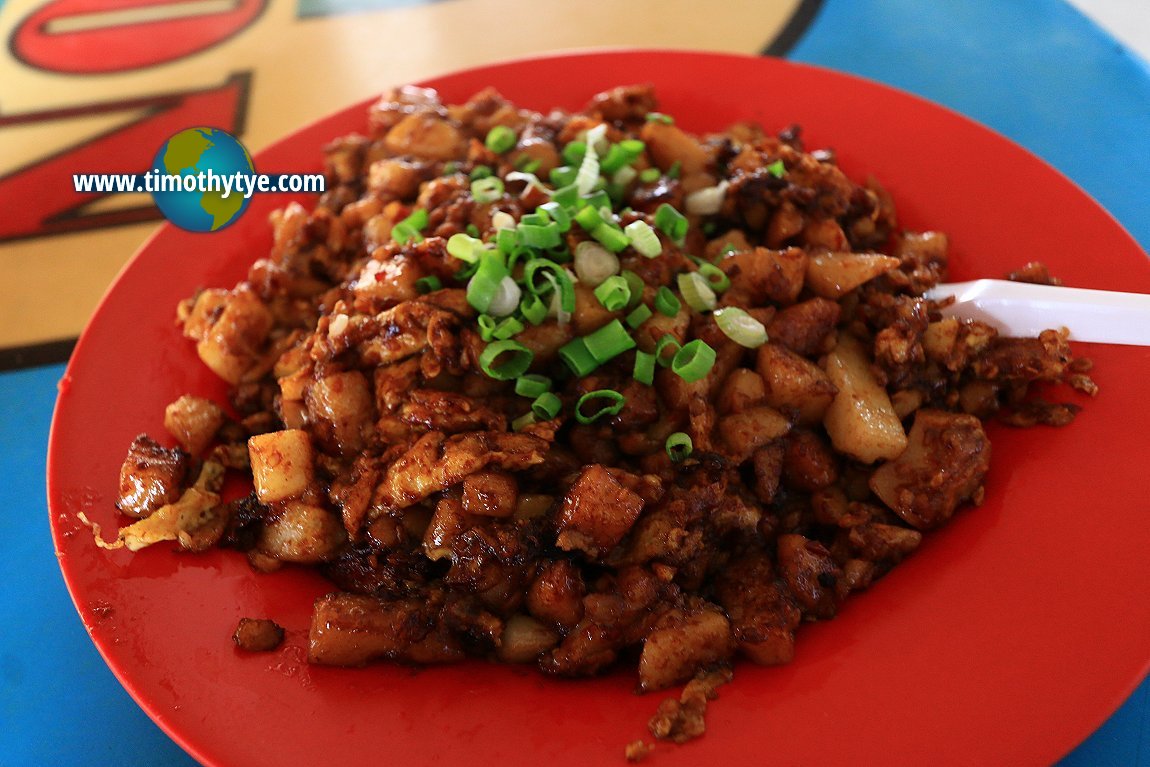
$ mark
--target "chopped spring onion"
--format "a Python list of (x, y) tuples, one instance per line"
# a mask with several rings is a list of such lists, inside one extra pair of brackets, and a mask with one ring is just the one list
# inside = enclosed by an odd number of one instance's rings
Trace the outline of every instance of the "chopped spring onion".
[(528, 294), (524, 297), (520, 306), (520, 310), (524, 318), (533, 325), (539, 325), (547, 318), (548, 308), (538, 296), (533, 294)]
[(555, 247), (561, 243), (562, 238), (558, 223), (550, 222), (543, 225), (521, 222), (517, 228), (519, 243), (532, 248), (543, 249)]
[(532, 411), (536, 417), (542, 420), (549, 420), (554, 418), (558, 415), (562, 408), (562, 400), (552, 392), (548, 391), (537, 396), (532, 404)]
[(681, 303), (671, 290), (665, 286), (661, 286), (656, 293), (654, 303), (655, 309), (664, 315), (669, 317), (673, 317), (677, 315), (681, 308)]
[(448, 253), (455, 258), (470, 264), (478, 262), (481, 255), (485, 250), (485, 244), (479, 239), (463, 233), (456, 233), (449, 238), (446, 246)]
[(442, 176), (449, 176), (458, 172), (460, 164), (458, 161), (447, 161), (442, 168)]
[(478, 261), (470, 263), (467, 263), (453, 274), (453, 279), (460, 282), (465, 282), (471, 278), (476, 272), (478, 269)]
[(785, 165), (781, 159), (779, 159), (767, 166), (766, 170), (773, 176), (776, 178), (781, 178), (785, 175), (786, 171)]
[(480, 314), (477, 319), (477, 324), (479, 328), (480, 336), (483, 341), (488, 342), (495, 340), (494, 333), (497, 324), (496, 319), (486, 314)]
[(693, 309), (699, 312), (713, 310), (717, 303), (717, 297), (705, 279), (697, 272), (688, 272), (677, 275), (677, 284), (685, 302)]
[(630, 299), (630, 288), (627, 282), (623, 277), (617, 275), (606, 278), (594, 291), (594, 295), (601, 305), (609, 311), (614, 312), (623, 310), (627, 305)]
[[(533, 359), (533, 353), (528, 348), (513, 340), (499, 340), (487, 345), (479, 357), (479, 363), (482, 370), (491, 378), (498, 380), (511, 380), (519, 377), (525, 373), (530, 366)], [(497, 363), (499, 359), (503, 361)]]
[(686, 382), (690, 383), (700, 380), (708, 374), (713, 366), (716, 358), (716, 354), (713, 348), (701, 340), (697, 339), (686, 343), (675, 355), (671, 364), (672, 370)]
[(563, 148), (562, 153), (563, 161), (569, 166), (577, 166), (581, 164), (586, 152), (587, 146), (585, 142), (576, 140), (569, 143)]
[(516, 225), (515, 218), (510, 214), (501, 210), (497, 210), (492, 213), (491, 224), (496, 230), (501, 229), (513, 229)]
[(545, 376), (534, 374), (527, 374), (518, 379), (515, 384), (515, 393), (520, 396), (535, 398), (544, 393), (550, 391), (552, 384), (551, 379)]
[(416, 209), (400, 223), (411, 227), (417, 231), (422, 231), (428, 225), (429, 219), (428, 212), (424, 209)]
[(610, 251), (614, 253), (620, 252), (628, 247), (632, 243), (627, 235), (621, 230), (609, 223), (604, 222), (598, 225), (591, 233), (592, 237)]
[(585, 205), (574, 216), (575, 221), (588, 233), (593, 232), (596, 228), (604, 223), (602, 218), (595, 207), (591, 205)]
[(534, 188), (546, 194), (550, 195), (550, 190), (545, 187), (533, 173), (519, 171), (515, 171), (507, 174), (504, 178), (508, 182), (524, 181), (526, 184), (521, 197), (525, 195), (529, 189)]
[(481, 203), (488, 203), (493, 202), (499, 199), (503, 196), (505, 190), (503, 181), (497, 177), (493, 176), (472, 181), (471, 186), (471, 193), (476, 202)]
[(614, 173), (611, 179), (612, 185), (619, 189), (622, 193), (628, 185), (638, 177), (638, 172), (631, 165), (626, 165)]
[[(569, 186), (573, 186), (577, 175), (577, 169), (566, 165), (555, 168), (549, 173), (549, 179), (554, 187), (558, 190)], [(578, 194), (576, 189), (576, 195)]]
[(749, 348), (757, 348), (767, 342), (768, 335), (764, 325), (759, 321), (742, 309), (737, 307), (724, 307), (714, 312), (714, 319), (721, 330), (732, 340), (742, 346)]
[(492, 333), (493, 338), (497, 340), (505, 340), (513, 337), (524, 329), (523, 323), (519, 320), (513, 317), (506, 317), (495, 327)]
[(484, 251), (480, 256), (478, 269), (468, 282), (466, 294), (468, 303), (479, 312), (486, 313), (500, 290), (502, 281), (509, 275), (501, 255), (493, 251)]
[(519, 235), (516, 229), (510, 228), (501, 228), (496, 232), (495, 243), (498, 250), (506, 255), (510, 255), (519, 246)]
[(655, 355), (637, 350), (633, 371), (633, 378), (641, 383), (649, 386), (653, 384), (656, 361)]
[(687, 218), (669, 204), (663, 202), (656, 211), (655, 218), (655, 225), (677, 243), (681, 243), (686, 236), (689, 224)]
[(585, 347), (598, 364), (602, 364), (635, 347), (636, 343), (628, 331), (619, 320), (615, 319), (597, 330), (583, 337)]
[(631, 292), (631, 297), (627, 308), (634, 308), (642, 301), (646, 285), (640, 276), (631, 270), (622, 270), (621, 275), (627, 282)]
[(644, 183), (653, 183), (659, 180), (661, 176), (661, 171), (656, 167), (650, 167), (639, 172), (639, 180)]
[[(556, 189), (551, 195), (552, 202), (557, 204), (567, 210), (573, 209), (578, 205), (579, 199), (578, 187), (574, 186), (573, 178), (569, 183), (557, 185)], [(556, 180), (554, 172), (551, 179), (554, 184)]]
[(608, 175), (613, 174), (627, 163), (623, 151), (618, 144), (613, 144), (608, 149), (606, 153), (602, 158), (600, 162), (600, 168), (603, 174)]
[(515, 163), (516, 170), (534, 174), (541, 165), (541, 160), (525, 155), (518, 157)]
[(586, 376), (598, 367), (598, 363), (588, 350), (583, 338), (577, 338), (560, 347), (558, 352), (559, 356), (573, 373), (578, 377)]
[(691, 437), (687, 434), (683, 432), (675, 432), (668, 437), (665, 443), (665, 449), (670, 460), (675, 463), (681, 462), (690, 456), (693, 451), (693, 443)]
[(725, 179), (715, 186), (707, 187), (693, 192), (686, 197), (685, 205), (687, 212), (699, 215), (715, 215), (721, 210), (729, 183)]
[(553, 289), (550, 295), (548, 307), (548, 316), (556, 318), (560, 327), (564, 327), (571, 321), (573, 314), (573, 310), (568, 310), (564, 308), (563, 301), (563, 293), (560, 287), (558, 280), (550, 274), (544, 274), (545, 278), (551, 285)]
[(522, 292), (519, 286), (511, 276), (507, 275), (501, 279), (487, 309), (488, 313), (496, 317), (506, 317), (512, 314), (518, 307)]
[[(570, 276), (563, 267), (551, 260), (539, 258), (528, 261), (523, 272), (524, 283), (527, 291), (542, 298), (549, 293), (553, 291), (559, 295), (559, 308), (565, 312), (573, 312), (575, 308), (575, 298), (574, 287)], [(546, 285), (541, 285), (538, 277), (542, 277)]]
[(698, 267), (697, 273), (705, 279), (709, 287), (717, 293), (727, 290), (730, 286), (730, 279), (720, 268), (709, 262), (700, 259), (697, 263)]
[(625, 320), (626, 324), (633, 329), (637, 329), (653, 315), (652, 309), (644, 304), (641, 304), (628, 314)]
[(402, 246), (406, 245), (410, 242), (420, 242), (424, 239), (416, 228), (404, 221), (396, 224), (392, 230), (392, 237), (396, 243)]
[(597, 152), (591, 144), (589, 135), (589, 141), (579, 166), (575, 181), (580, 194), (589, 194), (600, 179), (600, 166)]
[(654, 258), (662, 253), (662, 246), (656, 233), (646, 221), (637, 220), (625, 226), (624, 231), (630, 239), (632, 247), (642, 255), (648, 258)]
[(657, 122), (669, 125), (674, 125), (674, 118), (669, 115), (659, 112), (649, 112), (646, 116), (646, 120), (649, 122)]
[(681, 172), (681, 161), (675, 160), (665, 174), (670, 179), (676, 179), (680, 178)]
[(589, 241), (585, 241), (578, 244), (575, 249), (573, 266), (579, 281), (591, 287), (597, 287), (610, 277), (619, 274), (620, 264), (618, 257), (597, 243)]
[(601, 189), (594, 191), (586, 196), (585, 200), (585, 204), (594, 207), (600, 214), (603, 221), (613, 221), (615, 220), (612, 210), (611, 200), (607, 192)]
[(493, 176), (493, 170), (488, 165), (477, 165), (472, 170), (469, 175), (470, 180), (473, 181), (479, 180)]
[(601, 123), (586, 131), (584, 138), (585, 143), (596, 151), (597, 155), (601, 157), (609, 150), (609, 143), (606, 138), (606, 134), (608, 127), (606, 123)]
[(416, 281), (416, 287), (418, 292), (423, 294), (431, 293), (442, 289), (442, 283), (438, 276), (433, 275), (421, 278)]
[[(625, 404), (625, 397), (619, 392), (607, 389), (602, 389), (586, 393), (580, 397), (576, 404), (574, 411), (576, 419), (583, 424), (589, 424), (604, 416), (617, 414)], [(603, 400), (607, 403), (598, 409), (588, 413), (584, 411), (584, 406), (596, 400)]]
[(529, 412), (515, 419), (511, 423), (511, 427), (513, 431), (518, 432), (531, 425), (537, 422), (537, 420), (533, 412)]
[(612, 174), (629, 165), (645, 150), (644, 142), (634, 139), (626, 139), (610, 147), (601, 162), (601, 169), (606, 174)]
[(672, 334), (666, 334), (656, 343), (654, 354), (658, 363), (664, 367), (669, 367), (672, 363), (674, 356), (680, 351), (682, 347), (678, 340)]
[(565, 208), (558, 202), (552, 201), (539, 206), (537, 210), (549, 216), (551, 220), (557, 224), (561, 233), (565, 233), (570, 230), (572, 220), (571, 216)]
[(510, 128), (503, 125), (496, 125), (488, 133), (485, 139), (485, 146), (491, 151), (497, 154), (502, 154), (514, 147), (517, 140), (517, 134)]

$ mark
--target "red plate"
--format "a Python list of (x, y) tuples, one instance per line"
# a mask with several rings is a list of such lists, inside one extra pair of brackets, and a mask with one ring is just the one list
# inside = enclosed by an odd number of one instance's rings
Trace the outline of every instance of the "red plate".
[[(61, 388), (49, 449), (50, 516), (62, 569), (82, 619), (112, 670), (149, 715), (193, 756), (208, 764), (467, 763), (514, 765), (619, 763), (626, 743), (641, 736), (660, 696), (636, 696), (633, 670), (594, 681), (554, 682), (535, 673), (477, 662), (416, 672), (387, 664), (355, 671), (306, 666), (304, 649), (311, 601), (328, 586), (303, 570), (257, 576), (234, 551), (188, 556), (160, 546), (137, 554), (99, 551), (74, 516), (81, 509), (110, 529), (118, 468), (132, 437), (142, 431), (161, 437), (163, 406), (187, 391), (221, 397), (225, 390), (203, 367), (172, 321), (175, 304), (201, 286), (231, 286), (271, 244), (265, 216), (286, 198), (267, 195), (255, 198), (242, 221), (219, 233), (195, 236), (166, 225), (137, 255), (106, 296), (76, 348)], [(1095, 359), (1100, 392), (1069, 429), (991, 430), (995, 454), (983, 507), (963, 514), (874, 589), (849, 601), (838, 620), (801, 629), (796, 662), (778, 669), (742, 665), (709, 713), (706, 737), (682, 748), (659, 748), (660, 765), (763, 761), (775, 764), (1041, 764), (1056, 760), (1095, 729), (1138, 684), (1150, 662), (1150, 574), (1145, 562), (1150, 521), (1145, 494), (1150, 348), (1091, 346), (1077, 350)], [(614, 52), (551, 57), (489, 66), (428, 81), (451, 103), (489, 84), (525, 107), (578, 109), (597, 90), (623, 83), (653, 81), (665, 110), (690, 130), (718, 129), (736, 120), (755, 119), (772, 131), (798, 121), (809, 147), (834, 147), (846, 172), (859, 179), (871, 172), (891, 190), (905, 227), (941, 229), (951, 235), (954, 280), (1000, 275), (1033, 259), (1043, 260), (1070, 285), (1150, 292), (1150, 263), (1113, 218), (1061, 175), (1014, 144), (961, 116), (887, 87), (824, 70), (772, 59), (678, 52)], [(321, 145), (338, 135), (366, 129), (362, 103), (295, 134), (256, 157), (261, 173), (318, 170)], [(274, 655), (241, 656), (228, 639), (240, 616), (272, 616), (288, 628), (287, 644)]]

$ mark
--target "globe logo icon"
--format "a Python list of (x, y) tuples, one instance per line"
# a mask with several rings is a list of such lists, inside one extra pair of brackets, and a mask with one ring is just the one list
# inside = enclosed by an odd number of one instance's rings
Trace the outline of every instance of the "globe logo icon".
[(169, 138), (155, 155), (152, 168), (155, 174), (183, 177), (183, 186), (172, 183), (152, 193), (153, 199), (163, 215), (176, 226), (192, 232), (212, 232), (226, 227), (240, 217), (250, 201), (241, 191), (244, 187), (231, 183), (230, 192), (225, 198), (223, 189), (218, 185), (214, 188), (194, 184), (192, 179), (207, 177), (209, 173), (219, 176), (253, 176), (255, 172), (252, 160), (246, 149), (235, 137), (219, 129), (208, 127), (195, 127), (183, 130)]

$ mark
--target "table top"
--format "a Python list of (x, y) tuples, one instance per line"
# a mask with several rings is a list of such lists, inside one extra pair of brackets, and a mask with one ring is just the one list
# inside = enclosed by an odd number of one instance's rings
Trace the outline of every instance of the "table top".
[[(1150, 68), (1127, 44), (1150, 53), (1147, 26), (1122, 25), (1122, 0), (1073, 0), (1120, 32), (1121, 43), (1063, 0), (922, 3), (915, 0), (734, 0), (708, 12), (707, 24), (692, 23), (699, 6), (685, 0), (634, 0), (615, 25), (588, 24), (577, 4), (533, 4), (520, 0), (461, 0), (451, 3), (392, 0), (305, 0), (279, 4), (238, 0), (226, 12), (209, 2), (190, 3), (185, 14), (143, 18), (130, 11), (92, 12), (87, 5), (9, 0), (0, 4), (0, 29), (10, 44), (0, 52), (0, 202), (18, 201), (0, 219), (0, 461), (0, 471), (13, 502), (0, 527), (9, 551), (0, 559), (5, 637), (0, 653), (0, 765), (177, 765), (194, 763), (139, 710), (102, 663), (72, 606), (59, 573), (45, 521), (44, 459), (53, 402), (70, 344), (113, 275), (157, 224), (158, 214), (145, 196), (81, 197), (72, 195), (71, 172), (115, 170), (116, 156), (137, 142), (156, 147), (176, 129), (206, 123), (230, 129), (254, 152), (300, 124), (395, 84), (487, 61), (549, 50), (605, 45), (705, 49), (776, 55), (859, 74), (916, 93), (964, 113), (1026, 146), (1078, 183), (1150, 250)], [(1062, 765), (1150, 765), (1150, 682), (1144, 682), (1098, 731), (1063, 760)], [(544, 32), (528, 35), (504, 20), (529, 7)], [(370, 41), (403, 36), (402, 50)], [(174, 35), (156, 34), (166, 23)]]

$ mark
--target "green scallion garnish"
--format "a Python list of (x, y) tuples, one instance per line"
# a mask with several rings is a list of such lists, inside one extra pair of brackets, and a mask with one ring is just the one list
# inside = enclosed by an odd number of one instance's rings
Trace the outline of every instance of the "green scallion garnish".
[(505, 189), (503, 181), (497, 177), (493, 176), (471, 181), (471, 193), (476, 202), (481, 203), (488, 203), (493, 202), (499, 199), (504, 195)]
[(588, 350), (583, 338), (576, 338), (560, 348), (557, 354), (564, 362), (576, 377), (586, 376), (598, 367), (598, 363)]
[(680, 351), (682, 347), (678, 340), (672, 334), (664, 334), (655, 345), (654, 354), (657, 361), (661, 366), (666, 367), (671, 366), (674, 356)]
[(655, 226), (677, 243), (681, 243), (687, 234), (689, 223), (685, 216), (668, 203), (662, 203), (656, 211), (655, 218)]
[(757, 348), (767, 342), (768, 336), (765, 326), (759, 321), (742, 309), (737, 307), (725, 307), (715, 311), (714, 316), (717, 325), (727, 336), (740, 345), (749, 348)]
[(631, 299), (631, 291), (626, 279), (618, 275), (614, 275), (606, 278), (594, 291), (595, 298), (609, 311), (614, 312), (623, 310)]
[(633, 378), (641, 383), (649, 386), (653, 384), (656, 361), (655, 355), (637, 350), (633, 371)]
[(645, 289), (646, 285), (640, 276), (633, 271), (629, 270), (623, 270), (620, 274), (627, 282), (631, 292), (631, 298), (626, 308), (631, 309), (637, 306), (643, 299)]
[(658, 289), (655, 296), (654, 303), (655, 309), (664, 315), (669, 317), (673, 317), (677, 315), (681, 308), (681, 302), (669, 288), (663, 286)]
[(683, 461), (691, 455), (693, 451), (693, 443), (691, 437), (687, 434), (683, 432), (675, 432), (668, 437), (665, 443), (665, 448), (668, 456), (672, 462), (677, 463)]
[[(583, 424), (589, 424), (604, 416), (617, 414), (625, 406), (625, 397), (617, 391), (606, 389), (602, 389), (586, 393), (577, 400), (574, 411), (576, 419)], [(597, 400), (603, 400), (606, 404), (589, 412), (585, 412), (585, 406), (592, 404)]]
[(641, 304), (628, 314), (625, 320), (626, 324), (633, 329), (637, 329), (653, 315), (651, 308), (644, 304)]
[(520, 311), (524, 318), (533, 325), (538, 326), (546, 319), (548, 311), (547, 306), (538, 296), (532, 293), (527, 293), (523, 298), (520, 305)]
[(704, 278), (697, 272), (686, 272), (678, 275), (677, 284), (685, 302), (693, 309), (700, 312), (713, 310), (717, 303), (717, 297)]
[(591, 236), (608, 250), (614, 253), (618, 253), (626, 249), (632, 243), (625, 233), (611, 224), (604, 222), (595, 227), (591, 232)]
[(496, 319), (487, 314), (480, 314), (476, 320), (480, 336), (483, 341), (488, 342), (495, 340), (494, 333), (497, 323)]
[(428, 294), (442, 289), (442, 283), (438, 276), (433, 275), (421, 278), (416, 281), (416, 285), (417, 291), (421, 294)]
[(583, 337), (584, 346), (598, 364), (602, 364), (631, 349), (635, 348), (636, 343), (621, 321), (615, 319), (593, 332)]
[(545, 376), (536, 374), (528, 374), (517, 379), (514, 388), (517, 395), (534, 399), (545, 392), (550, 391), (552, 384), (551, 379)]
[(519, 320), (513, 317), (505, 317), (494, 329), (492, 335), (495, 340), (505, 340), (513, 337), (524, 329), (523, 323)]
[(498, 252), (485, 250), (480, 255), (478, 269), (468, 282), (466, 294), (468, 303), (479, 312), (487, 312), (500, 287), (503, 278), (509, 275), (502, 257)]
[(697, 273), (704, 278), (709, 287), (717, 293), (727, 290), (730, 286), (730, 279), (720, 268), (706, 261), (701, 259), (697, 262), (698, 268)]
[(491, 151), (497, 154), (502, 154), (515, 146), (517, 140), (517, 136), (514, 130), (506, 126), (498, 125), (490, 129), (485, 139), (485, 146)]
[(696, 339), (687, 343), (677, 352), (672, 360), (671, 369), (685, 381), (691, 383), (701, 379), (707, 375), (713, 367), (716, 357), (714, 349), (700, 339)]
[(630, 239), (632, 247), (642, 255), (648, 258), (654, 258), (662, 253), (662, 246), (656, 233), (646, 221), (636, 220), (625, 227), (624, 232)]
[(534, 400), (532, 404), (532, 411), (539, 420), (549, 420), (554, 418), (558, 415), (562, 408), (562, 402), (560, 398), (550, 391), (539, 394)]
[(479, 364), (484, 373), (495, 380), (511, 380), (519, 377), (525, 373), (533, 361), (533, 353), (528, 348), (513, 340), (498, 340), (488, 345), (479, 356)]
[(562, 239), (558, 224), (554, 222), (543, 224), (523, 223), (522, 220), (517, 229), (520, 244), (537, 249), (543, 249), (555, 247), (561, 243)]
[(561, 154), (565, 163), (573, 168), (581, 164), (586, 152), (587, 146), (585, 142), (581, 141), (572, 141), (564, 147)]

